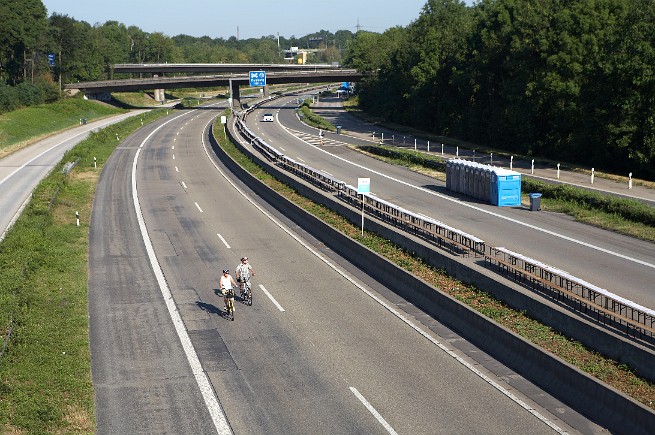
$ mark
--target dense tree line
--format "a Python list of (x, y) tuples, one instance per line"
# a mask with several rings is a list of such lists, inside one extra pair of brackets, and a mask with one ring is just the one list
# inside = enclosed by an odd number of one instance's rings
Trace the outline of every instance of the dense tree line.
[(324, 30), (298, 38), (294, 36), (287, 38), (273, 35), (243, 40), (232, 37), (228, 39), (181, 35), (170, 37), (160, 32), (148, 33), (135, 26), (127, 26), (116, 21), (108, 21), (103, 24), (90, 24), (65, 15), (53, 14), (48, 17), (46, 9), (41, 0), (0, 0), (0, 101), (0, 112), (59, 98), (59, 83), (121, 78), (113, 74), (112, 65), (118, 63), (279, 63), (284, 62), (284, 49), (294, 46), (305, 48), (323, 48), (309, 59), (312, 63), (341, 61), (341, 53), (355, 36), (349, 31), (339, 31), (334, 34)]
[(361, 85), (360, 102), (364, 109), (394, 121), (496, 148), (524, 154), (561, 159), (624, 172), (634, 171), (636, 176), (653, 179), (655, 175), (655, 3), (651, 0), (482, 0), (470, 8), (458, 0), (428, 0), (417, 20), (405, 28), (390, 29), (382, 34), (359, 32), (345, 62), (362, 70), (377, 71), (376, 75)]
[[(344, 64), (377, 73), (360, 85), (360, 102), (365, 110), (403, 124), (513, 152), (585, 163), (599, 168), (635, 172), (635, 176), (655, 178), (655, 2), (651, 0), (481, 0), (471, 7), (458, 0), (428, 0), (418, 18), (407, 27), (394, 27), (382, 33), (339, 31), (334, 34), (323, 30), (314, 34), (287, 38), (274, 35), (244, 40), (151, 33), (114, 21), (91, 24), (57, 13), (49, 16), (41, 0), (0, 0), (0, 112), (58, 98), (59, 83), (115, 78), (111, 66), (116, 63), (183, 62), (237, 62), (270, 63), (283, 62), (283, 50), (293, 46), (325, 49), (310, 59), (314, 62), (340, 62), (345, 51)], [(54, 65), (47, 57), (54, 54)]]

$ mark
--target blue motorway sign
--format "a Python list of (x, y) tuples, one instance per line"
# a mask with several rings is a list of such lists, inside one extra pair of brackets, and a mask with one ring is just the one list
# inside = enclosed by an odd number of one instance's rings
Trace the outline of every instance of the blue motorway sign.
[(253, 87), (257, 87), (266, 86), (266, 72), (264, 71), (250, 71), (249, 74), (250, 82), (250, 86)]
[(55, 54), (48, 54), (47, 56), (49, 65), (50, 67), (54, 67), (55, 65)]

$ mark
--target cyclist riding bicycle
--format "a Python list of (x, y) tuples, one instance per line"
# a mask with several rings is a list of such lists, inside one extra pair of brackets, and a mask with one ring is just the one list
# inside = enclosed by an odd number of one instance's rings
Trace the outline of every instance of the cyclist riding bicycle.
[[(220, 289), (223, 294), (224, 298), (225, 309), (226, 313), (229, 313), (229, 307), (231, 306), (233, 310), (234, 305), (233, 301), (234, 297), (234, 289), (237, 285), (236, 283), (230, 274), (228, 269), (223, 269), (223, 272), (220, 278), (219, 285)], [(230, 298), (232, 299), (231, 304), (228, 304)]]
[(250, 277), (255, 275), (255, 272), (251, 265), (248, 262), (248, 257), (244, 256), (236, 267), (236, 272), (237, 282), (245, 284), (240, 287), (241, 292), (240, 296), (243, 297), (244, 291), (244, 287), (249, 284)]

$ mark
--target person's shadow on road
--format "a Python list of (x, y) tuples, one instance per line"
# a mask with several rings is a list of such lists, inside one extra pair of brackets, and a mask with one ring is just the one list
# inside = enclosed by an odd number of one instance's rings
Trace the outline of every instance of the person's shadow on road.
[(197, 306), (202, 310), (207, 312), (210, 314), (218, 314), (223, 315), (224, 313), (225, 312), (214, 305), (200, 301), (196, 301)]
[[(223, 310), (219, 308), (212, 304), (203, 302), (198, 300), (196, 304), (201, 310), (205, 311), (210, 314), (216, 314), (222, 317), (227, 317), (227, 313)], [(223, 293), (218, 288), (214, 288), (213, 291), (217, 297), (223, 298)]]

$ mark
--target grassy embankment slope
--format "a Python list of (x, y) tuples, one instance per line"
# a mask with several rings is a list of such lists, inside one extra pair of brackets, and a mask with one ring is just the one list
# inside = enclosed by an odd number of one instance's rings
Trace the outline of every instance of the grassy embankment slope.
[[(140, 119), (150, 122), (167, 113), (162, 110), (144, 113), (142, 117), (134, 117), (95, 133), (68, 152), (50, 175), (39, 184), (24, 212), (0, 244), (0, 433), (91, 433), (95, 432), (94, 395), (90, 373), (90, 348), (88, 330), (88, 289), (87, 282), (89, 221), (97, 180), (104, 163), (117, 145), (116, 136), (125, 137), (142, 126)], [(24, 138), (47, 134), (77, 124), (77, 118), (83, 115), (90, 119), (117, 112), (95, 103), (79, 100), (68, 100), (51, 106), (14, 114), (8, 117), (17, 123), (9, 129), (20, 132)], [(62, 170), (66, 162), (79, 162), (67, 176)], [(80, 227), (76, 226), (75, 211), (80, 213)], [(97, 158), (98, 169), (94, 169), (93, 157)], [(12, 124), (5, 119), (5, 125)]]
[(124, 112), (124, 110), (100, 103), (79, 98), (70, 98), (61, 100), (55, 103), (29, 107), (6, 113), (0, 115), (0, 158), (58, 131), (79, 125), (81, 119), (85, 118), (89, 121)]

